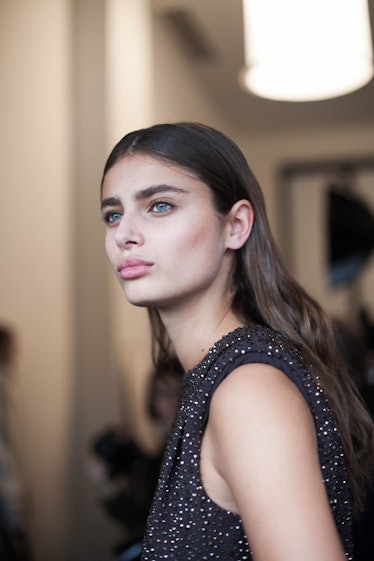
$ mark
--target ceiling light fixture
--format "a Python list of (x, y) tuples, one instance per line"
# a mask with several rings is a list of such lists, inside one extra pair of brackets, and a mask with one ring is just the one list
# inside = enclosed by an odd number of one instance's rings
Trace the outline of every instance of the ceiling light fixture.
[(274, 100), (299, 102), (304, 101), (313, 101), (337, 97), (358, 89), (370, 81), (373, 76), (373, 57), (371, 33), (367, 0), (243, 0), (245, 55), (245, 66), (240, 75), (240, 81), (243, 87), (258, 96)]

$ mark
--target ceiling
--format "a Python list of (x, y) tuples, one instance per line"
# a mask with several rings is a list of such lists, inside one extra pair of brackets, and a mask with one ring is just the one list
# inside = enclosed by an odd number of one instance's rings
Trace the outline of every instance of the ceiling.
[[(244, 63), (243, 28), (242, 17), (242, 0), (153, 0), (154, 13), (164, 27), (165, 33), (169, 33), (176, 46), (190, 62), (197, 76), (215, 102), (239, 130), (270, 131), (303, 127), (319, 127), (374, 123), (374, 80), (356, 92), (330, 100), (296, 103), (265, 100), (245, 92), (238, 84), (238, 74)], [(374, 30), (374, 0), (369, 0), (372, 24)]]

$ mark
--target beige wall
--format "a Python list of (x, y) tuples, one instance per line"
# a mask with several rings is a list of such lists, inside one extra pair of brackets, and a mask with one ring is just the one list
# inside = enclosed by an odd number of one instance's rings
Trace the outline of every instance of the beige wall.
[(110, 560), (110, 547), (118, 535), (96, 505), (97, 489), (89, 480), (86, 463), (88, 442), (98, 430), (122, 417), (132, 421), (132, 429), (140, 438), (149, 430), (141, 402), (149, 370), (149, 334), (144, 311), (128, 308), (111, 273), (103, 252), (103, 228), (98, 216), (98, 186), (105, 157), (114, 142), (129, 130), (155, 122), (189, 119), (206, 122), (233, 136), (242, 147), (263, 186), (276, 236), (280, 237), (280, 228), (276, 170), (286, 160), (371, 153), (374, 137), (374, 128), (333, 129), (271, 135), (239, 135), (222, 111), (213, 104), (192, 71), (156, 22), (153, 43), (149, 0), (0, 0), (0, 65), (2, 80), (0, 91), (1, 222), (0, 247), (0, 320), (10, 321), (19, 332), (21, 350), (18, 375), (13, 388), (27, 479), (31, 493), (30, 527), (37, 561)]
[(65, 561), (69, 559), (109, 559), (109, 549), (114, 538), (104, 516), (96, 506), (96, 491), (88, 479), (86, 462), (88, 441), (99, 428), (117, 418), (114, 375), (109, 352), (109, 325), (107, 273), (102, 245), (102, 226), (98, 217), (98, 187), (104, 155), (104, 65), (103, 2), (56, 0), (0, 0), (1, 125), (0, 130), (1, 221), (0, 248), (0, 321), (10, 322), (18, 332), (20, 348), (18, 371), (13, 387), (17, 435), (27, 487), (29, 528), (36, 561)]
[[(71, 202), (70, 186), (72, 175), (70, 137), (71, 131), (69, 84), (69, 12), (65, 3), (44, 1), (25, 2), (1, 0), (0, 8), (1, 126), (0, 130), (1, 178), (1, 233), (0, 318), (11, 323), (19, 336), (20, 353), (17, 377), (13, 388), (17, 421), (18, 443), (22, 453), (22, 467), (27, 477), (28, 506), (33, 542), (50, 552), (60, 550), (64, 559), (65, 544), (59, 527), (66, 524), (68, 513), (66, 499), (67, 477), (67, 455), (72, 385), (72, 347)], [(42, 553), (39, 559), (48, 559)]]
[(199, 81), (196, 73), (184, 53), (173, 40), (173, 35), (168, 31), (160, 17), (156, 15), (154, 22), (154, 112), (156, 122), (169, 122), (187, 120), (206, 123), (224, 130), (228, 133), (234, 133), (229, 121), (223, 113), (221, 107), (216, 106), (214, 102)]

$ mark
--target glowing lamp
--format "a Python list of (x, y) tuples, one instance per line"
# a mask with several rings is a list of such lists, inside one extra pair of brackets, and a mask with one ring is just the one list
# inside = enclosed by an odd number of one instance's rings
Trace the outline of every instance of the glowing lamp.
[(373, 57), (371, 32), (367, 0), (243, 0), (245, 55), (245, 67), (240, 74), (240, 83), (248, 90), (256, 95), (274, 100), (289, 101), (314, 101), (340, 96), (358, 89), (368, 83), (373, 76)]

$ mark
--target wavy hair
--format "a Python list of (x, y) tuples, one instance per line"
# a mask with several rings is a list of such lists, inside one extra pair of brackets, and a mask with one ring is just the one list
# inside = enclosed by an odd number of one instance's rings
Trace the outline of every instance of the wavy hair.
[[(263, 196), (259, 185), (244, 156), (235, 143), (223, 134), (210, 127), (196, 123), (181, 123), (161, 124), (129, 133), (114, 147), (105, 165), (103, 177), (120, 159), (132, 154), (143, 154), (186, 169), (205, 184), (211, 190), (216, 211), (220, 215), (226, 215), (238, 200), (247, 199), (252, 206), (255, 218), (250, 237), (244, 246), (236, 252), (236, 259), (231, 281), (234, 294), (232, 304), (233, 311), (246, 323), (257, 322), (283, 334), (290, 342), (302, 349), (317, 370), (320, 383), (327, 394), (336, 418), (345, 455), (346, 466), (351, 488), (353, 515), (358, 515), (363, 505), (365, 487), (372, 477), (374, 440), (373, 425), (344, 362), (338, 351), (333, 324), (315, 300), (293, 279), (284, 266), (270, 229)], [(157, 309), (149, 308), (153, 339), (152, 352), (156, 368), (166, 361), (172, 352), (170, 341)]]

